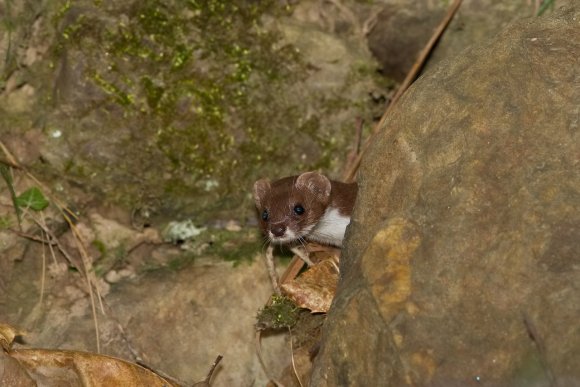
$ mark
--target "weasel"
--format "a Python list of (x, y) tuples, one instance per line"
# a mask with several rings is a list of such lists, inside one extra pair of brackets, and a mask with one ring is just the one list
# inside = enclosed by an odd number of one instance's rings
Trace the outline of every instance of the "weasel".
[(268, 179), (258, 180), (254, 185), (253, 192), (261, 228), (270, 241), (274, 243), (285, 244), (302, 243), (306, 240), (334, 246), (341, 247), (347, 225), (349, 224), (358, 188), (356, 183), (343, 183), (330, 180), (325, 176), (316, 172), (307, 172), (297, 176), (286, 177), (271, 183)]

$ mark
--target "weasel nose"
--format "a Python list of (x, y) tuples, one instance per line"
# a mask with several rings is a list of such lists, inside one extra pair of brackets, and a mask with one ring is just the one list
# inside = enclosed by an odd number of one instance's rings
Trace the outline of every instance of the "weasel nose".
[(282, 225), (278, 225), (280, 226), (275, 226), (270, 229), (272, 230), (270, 230), (273, 235), (277, 237), (281, 237), (284, 236), (286, 230), (286, 226)]

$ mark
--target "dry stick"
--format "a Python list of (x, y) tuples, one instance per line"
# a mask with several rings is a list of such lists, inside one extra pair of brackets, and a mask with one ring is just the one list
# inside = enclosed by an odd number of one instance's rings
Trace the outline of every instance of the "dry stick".
[(273, 247), (271, 243), (267, 248), (265, 255), (265, 261), (268, 272), (274, 291), (277, 295), (281, 295), (280, 285), (276, 271), (275, 266), (273, 254)]
[(11, 229), (7, 230), (23, 238), (27, 239), (44, 244), (51, 245), (56, 245), (56, 243), (51, 241), (46, 235), (46, 239), (41, 233), (40, 237), (17, 230)]
[(304, 267), (305, 262), (299, 257), (298, 256), (294, 256), (291, 261), (289, 265), (282, 275), (280, 279), (280, 284), (283, 284), (290, 280), (295, 278), (303, 267)]
[(193, 384), (193, 387), (210, 387), (211, 385), (211, 379), (214, 372), (216, 368), (222, 359), (224, 357), (220, 354), (221, 355), (218, 355), (216, 359), (212, 365), (209, 372), (204, 380)]
[(10, 166), (14, 168), (20, 169), (21, 168), (16, 160), (3, 143), (4, 142), (0, 141), (0, 148), (3, 152), (5, 155), (7, 159), (0, 159), (1, 162)]
[(37, 220), (33, 218), (33, 220), (41, 229), (47, 236), (51, 242), (50, 241), (49, 245), (56, 245), (58, 249), (65, 258), (72, 266), (76, 267), (75, 261), (65, 248), (60, 244), (60, 242), (51, 230), (49, 230), (47, 226), (42, 224)]
[(17, 165), (8, 160), (1, 157), (0, 158), (0, 164), (4, 164), (12, 168), (16, 169), (20, 169), (21, 168)]
[(385, 123), (393, 108), (404, 93), (416, 78), (419, 72), (425, 64), (427, 58), (435, 45), (449, 24), (461, 4), (462, 0), (455, 0), (445, 16), (434, 32), (429, 41), (425, 46), (401, 85), (394, 96), (374, 130), (372, 135), (368, 138), (364, 145), (362, 150), (353, 163), (352, 167), (346, 175), (345, 182), (351, 182), (356, 174), (363, 156), (372, 141)]
[(12, 231), (17, 234), (25, 238), (40, 242), (42, 246), (42, 262), (40, 284), (40, 296), (37, 305), (42, 307), (44, 296), (45, 287), (46, 271), (46, 250), (45, 246), (49, 245), (52, 252), (52, 243), (48, 242), (50, 237), (44, 228), (47, 228), (45, 220), (41, 212), (39, 215), (39, 219), (36, 219), (33, 215), (29, 213), (27, 208), (24, 209), (24, 214), (30, 216), (33, 220), (40, 228), (40, 237), (32, 236), (19, 231), (13, 230)]
[[(72, 229), (75, 236), (74, 240), (81, 255), (81, 261), (86, 277), (91, 304), (94, 323), (97, 349), (97, 353), (100, 353), (100, 337), (98, 317), (97, 318), (95, 299), (92, 282), (94, 285), (100, 305), (104, 315), (104, 307), (102, 303), (102, 298), (99, 291), (96, 278), (94, 277), (94, 273), (90, 273), (88, 269), (89, 262), (87, 253), (83, 246), (81, 237), (78, 233), (78, 230), (74, 224), (71, 224)], [(51, 232), (47, 225), (32, 217), (35, 223), (40, 227), (42, 231), (52, 239), (61, 253), (63, 254), (69, 263), (76, 267), (76, 265), (72, 257), (60, 243), (56, 236)]]
[(280, 387), (284, 387), (284, 385), (271, 375), (270, 374), (269, 370), (265, 363), (264, 359), (262, 355), (261, 344), (261, 335), (262, 331), (257, 331), (255, 337), (255, 341), (257, 356), (260, 363), (265, 374), (276, 386)]
[(296, 367), (294, 356), (293, 343), (292, 344), (293, 339), (292, 332), (290, 327), (288, 327), (289, 337), (291, 356), (291, 360), (293, 371), (300, 386), (301, 387), (303, 387), (303, 385)]
[(214, 372), (221, 360), (222, 360), (223, 356), (221, 354), (219, 355), (218, 355), (216, 359), (212, 365), (206, 377), (205, 382), (209, 385), (211, 381), (212, 376)]
[(355, 161), (360, 152), (361, 152), (362, 136), (364, 121), (362, 118), (358, 117), (356, 119), (356, 135), (354, 143), (354, 148), (349, 152), (347, 156), (347, 160), (344, 167), (345, 174), (343, 174), (343, 180), (348, 176), (346, 175)]
[[(46, 271), (46, 245), (42, 243), (42, 266), (41, 285), (41, 289), (40, 294), (39, 305), (42, 305), (43, 303), (45, 287)], [(43, 224), (46, 224), (44, 217), (40, 212), (40, 217)]]
[(46, 233), (45, 229), (48, 229), (45, 218), (40, 211), (39, 215), (40, 219), (39, 221), (35, 220), (38, 224), (42, 224), (41, 231), (41, 239), (40, 239), (42, 246), (42, 268), (41, 283), (40, 298), (38, 304), (41, 306), (43, 303), (45, 289), (46, 271), (46, 246), (48, 246), (52, 257), (55, 263), (56, 262), (56, 258), (53, 247), (53, 243), (48, 242), (51, 237)]
[(91, 299), (91, 305), (95, 330), (97, 349), (97, 353), (100, 353), (100, 338), (99, 325), (95, 302), (95, 295), (93, 291), (93, 285), (97, 295), (97, 299), (99, 302), (102, 313), (105, 314), (104, 306), (102, 302), (102, 299), (95, 274), (89, 270), (91, 263), (89, 255), (85, 249), (84, 242), (77, 227), (75, 225), (65, 214), (63, 214), (68, 221), (75, 238), (73, 238), (81, 256), (81, 260), (87, 281), (90, 299)]
[[(277, 274), (274, 267), (273, 256), (273, 249), (272, 245), (269, 245), (265, 255), (266, 263), (274, 291), (275, 295), (281, 295), (281, 289), (280, 285), (296, 277), (305, 264), (303, 259), (296, 255), (292, 259), (287, 269), (285, 270), (280, 279), (277, 278)], [(261, 342), (262, 330), (258, 330), (256, 333), (256, 353), (263, 370), (267, 377), (278, 387), (282, 387), (284, 386), (270, 374), (262, 355)], [(272, 304), (273, 296), (270, 296), (266, 304), (268, 306)], [(289, 340), (292, 340), (291, 335)], [(293, 356), (292, 361), (294, 365)], [(293, 353), (292, 347), (291, 352)]]
[[(58, 262), (57, 261), (57, 260), (54, 248), (53, 249), (53, 245), (57, 245), (53, 243), (47, 243), (48, 246), (50, 251), (53, 262), (55, 265), (56, 266)], [(47, 234), (46, 237), (47, 241), (49, 238), (49, 237)]]

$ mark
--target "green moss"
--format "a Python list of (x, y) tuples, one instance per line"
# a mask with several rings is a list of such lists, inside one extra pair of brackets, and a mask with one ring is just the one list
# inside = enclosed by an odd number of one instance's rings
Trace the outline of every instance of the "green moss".
[[(92, 171), (67, 169), (82, 179), (95, 172), (104, 191), (121, 202), (134, 203), (135, 197), (145, 190), (152, 196), (170, 195), (177, 198), (187, 191), (190, 195), (209, 195), (196, 183), (212, 176), (222, 184), (209, 191), (214, 198), (232, 194), (232, 189), (248, 172), (239, 168), (239, 161), (254, 157), (266, 143), (275, 143), (275, 126), (292, 124), (299, 117), (283, 109), (274, 121), (271, 112), (274, 107), (267, 101), (280, 100), (279, 90), (300, 72), (301, 64), (296, 51), (288, 47), (275, 47), (279, 37), (260, 28), (260, 19), (264, 13), (277, 10), (274, 1), (234, 4), (226, 0), (204, 1), (176, 1), (147, 0), (124, 3), (90, 3), (74, 5), (63, 1), (54, 16), (54, 24), (60, 32), (53, 50), (55, 63), (62, 62), (62, 57), (75, 57), (84, 64), (82, 77), (100, 91), (87, 106), (97, 107), (101, 111), (98, 124), (104, 136), (118, 136), (121, 131), (131, 130), (119, 138), (119, 147), (127, 151), (127, 163), (114, 170), (136, 175), (145, 167), (152, 174), (137, 185), (123, 185), (123, 192), (118, 192), (119, 186), (107, 178), (104, 168), (94, 161), (84, 166)], [(79, 125), (78, 116), (64, 125), (64, 130), (69, 133)], [(164, 175), (171, 174), (169, 181), (158, 181)], [(277, 147), (270, 152), (289, 152)], [(97, 123), (84, 122), (90, 127)]]
[(257, 320), (256, 327), (261, 330), (268, 329), (273, 329), (292, 328), (296, 323), (298, 318), (299, 310), (287, 297), (273, 295), (272, 298), (272, 303), (259, 311), (257, 315)]
[[(36, 92), (34, 109), (28, 114), (0, 115), (2, 126), (20, 128), (43, 128), (49, 142), (42, 150), (46, 162), (35, 165), (34, 173), (51, 178), (66, 175), (66, 181), (102, 199), (132, 208), (150, 207), (154, 221), (194, 216), (199, 224), (214, 217), (246, 219), (253, 209), (248, 193), (254, 180), (262, 176), (276, 177), (307, 169), (337, 170), (347, 139), (354, 132), (351, 121), (340, 127), (325, 124), (326, 115), (338, 116), (354, 105), (339, 96), (329, 99), (321, 95), (306, 95), (299, 85), (314, 71), (303, 60), (296, 47), (282, 42), (277, 32), (262, 25), (262, 20), (287, 14), (289, 8), (274, 0), (255, 2), (234, 2), (223, 0), (154, 0), (111, 2), (88, 0), (47, 2), (40, 19), (28, 0), (16, 11), (8, 13), (7, 24), (20, 26), (23, 32), (14, 35), (12, 47), (26, 47), (40, 36), (43, 47), (50, 47), (46, 59), (40, 56), (37, 62), (20, 70), (12, 49), (7, 52), (4, 80), (16, 69), (24, 84), (31, 84)], [(53, 128), (58, 128), (63, 136), (51, 137)]]

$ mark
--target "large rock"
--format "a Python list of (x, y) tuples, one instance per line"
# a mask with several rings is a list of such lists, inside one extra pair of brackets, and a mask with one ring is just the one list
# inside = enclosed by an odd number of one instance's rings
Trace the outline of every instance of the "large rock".
[(360, 192), (341, 263), (342, 279), (326, 324), (321, 349), (316, 359), (311, 382), (313, 386), (382, 386), (419, 385), (442, 386), (469, 385), (579, 385), (580, 381), (580, 287), (580, 163), (579, 108), (580, 6), (559, 9), (552, 17), (527, 19), (511, 26), (486, 45), (443, 64), (415, 83), (395, 110), (365, 158), (359, 176)]

